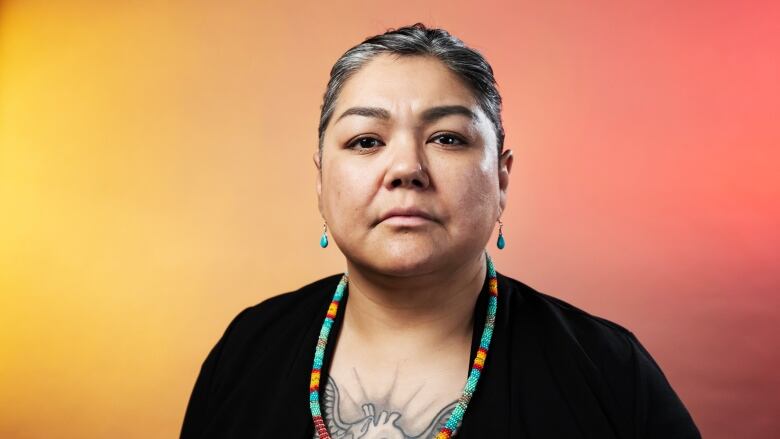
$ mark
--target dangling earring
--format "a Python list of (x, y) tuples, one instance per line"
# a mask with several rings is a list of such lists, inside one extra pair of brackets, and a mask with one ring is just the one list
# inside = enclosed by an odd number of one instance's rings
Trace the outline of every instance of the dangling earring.
[(323, 230), (320, 241), (320, 246), (323, 248), (327, 247), (328, 245), (327, 229), (327, 225), (328, 224), (324, 223), (323, 228)]
[(498, 249), (503, 249), (505, 246), (505, 240), (503, 236), (502, 230), (503, 224), (500, 219), (498, 220), (499, 224), (499, 232), (497, 241), (496, 246), (497, 244)]

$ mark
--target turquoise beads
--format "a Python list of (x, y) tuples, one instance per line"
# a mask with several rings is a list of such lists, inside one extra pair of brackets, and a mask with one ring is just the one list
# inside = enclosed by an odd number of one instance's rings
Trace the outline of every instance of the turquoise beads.
[[(475, 391), (484, 367), (495, 324), (498, 302), (498, 286), (496, 270), (490, 257), (485, 251), (488, 278), (489, 296), (485, 323), (482, 333), (479, 346), (463, 390), (457, 404), (444, 425), (435, 437), (439, 439), (449, 439), (456, 434), (471, 399)], [(316, 433), (319, 439), (331, 439), (319, 403), (319, 392), (321, 373), (327, 341), (348, 283), (348, 275), (346, 271), (342, 276), (330, 303), (322, 325), (316, 346), (312, 370), (310, 378), (310, 409)]]

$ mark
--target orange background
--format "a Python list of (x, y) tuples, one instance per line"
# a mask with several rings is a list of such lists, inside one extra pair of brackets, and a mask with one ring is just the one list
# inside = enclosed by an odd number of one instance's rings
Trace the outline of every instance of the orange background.
[(780, 297), (780, 3), (768, 1), (611, 2), (599, 1), (474, 2), (444, 1), (378, 3), (355, 1), (318, 2), (5, 1), (0, 16), (0, 438), (177, 438), (188, 397), (201, 363), (232, 317), (245, 307), (345, 268), (338, 248), (319, 249), (321, 222), (316, 206), (314, 152), (319, 109), (330, 66), (343, 51), (368, 36), (418, 21), (446, 28), (483, 53), (493, 65), (505, 103), (507, 145), (515, 155), (505, 221), (506, 250), (489, 247), (499, 271), (631, 329), (655, 357), (707, 438), (771, 438), (780, 433), (780, 355), (777, 344)]

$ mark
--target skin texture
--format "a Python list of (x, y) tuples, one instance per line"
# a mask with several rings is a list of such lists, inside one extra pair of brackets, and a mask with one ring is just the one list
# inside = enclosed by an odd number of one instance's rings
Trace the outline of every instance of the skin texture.
[[(468, 372), (474, 305), (486, 275), (484, 248), (505, 207), (512, 157), (510, 149), (498, 155), (494, 128), (477, 103), (469, 88), (438, 59), (422, 56), (398, 56), (383, 54), (372, 59), (345, 83), (324, 136), (322, 154), (314, 153), (319, 209), (328, 226), (328, 233), (346, 258), (349, 275), (349, 295), (342, 330), (336, 342), (329, 386), (338, 386), (341, 396), (350, 395), (351, 410), (342, 406), (348, 420), (359, 420), (371, 414), (363, 406), (373, 406), (376, 420), (386, 411), (383, 421), (390, 419), (407, 438), (420, 433), (460, 395)], [(381, 221), (389, 209), (416, 207), (431, 216), (431, 220), (400, 218)], [(462, 110), (436, 118), (429, 109), (456, 106)], [(334, 408), (324, 407), (325, 417), (332, 417)], [(374, 109), (350, 112), (354, 108)]]

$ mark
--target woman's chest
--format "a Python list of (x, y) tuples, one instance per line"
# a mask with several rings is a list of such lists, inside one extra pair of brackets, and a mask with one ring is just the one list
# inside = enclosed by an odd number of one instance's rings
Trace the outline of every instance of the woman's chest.
[(366, 355), (356, 356), (336, 353), (322, 392), (321, 406), (327, 425), (337, 433), (343, 433), (347, 438), (351, 432), (356, 438), (380, 438), (431, 437), (432, 432), (439, 430), (455, 407), (466, 382), (468, 361), (466, 353), (462, 362), (430, 361), (424, 362), (411, 359), (392, 359)]

